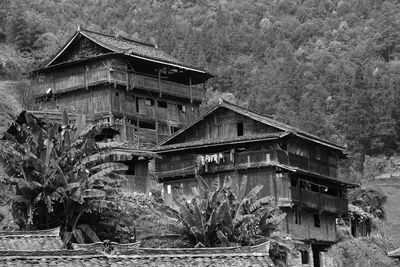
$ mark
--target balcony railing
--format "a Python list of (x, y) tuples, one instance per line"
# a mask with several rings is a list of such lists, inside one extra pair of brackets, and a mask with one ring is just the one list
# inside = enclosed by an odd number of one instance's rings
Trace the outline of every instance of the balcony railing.
[(292, 201), (300, 205), (304, 205), (312, 209), (328, 211), (334, 213), (347, 213), (347, 204), (346, 200), (340, 197), (326, 194), (320, 192), (316, 192), (309, 190), (301, 189), (298, 187), (291, 187), (291, 193)]
[(48, 78), (41, 82), (33, 80), (31, 85), (36, 95), (39, 96), (44, 95), (51, 88), (54, 94), (62, 93), (103, 83), (111, 83), (126, 86), (126, 88), (130, 90), (137, 89), (142, 89), (169, 95), (196, 100), (202, 100), (205, 93), (203, 89), (198, 86), (190, 86), (152, 77), (133, 73), (125, 70), (109, 68), (100, 68), (98, 69), (90, 70), (57, 78)]

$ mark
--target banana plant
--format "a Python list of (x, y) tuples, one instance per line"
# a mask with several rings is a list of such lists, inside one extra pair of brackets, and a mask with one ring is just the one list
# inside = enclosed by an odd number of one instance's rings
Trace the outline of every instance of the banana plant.
[(118, 211), (119, 207), (121, 177), (117, 172), (128, 169), (126, 165), (109, 161), (115, 157), (125, 156), (128, 160), (131, 155), (123, 152), (114, 152), (108, 148), (99, 148), (94, 139), (102, 130), (101, 126), (86, 125), (85, 118), (82, 114), (78, 116), (74, 125), (70, 125), (67, 113), (63, 111), (61, 123), (42, 122), (26, 112), (24, 123), (14, 123), (15, 133), (5, 135), (6, 141), (0, 142), (0, 154), (5, 165), (7, 174), (9, 175), (8, 182), (16, 186), (16, 194), (13, 201), (17, 221), (21, 228), (33, 227), (40, 229), (62, 225), (64, 232), (64, 239), (67, 243), (73, 240), (80, 243), (84, 242), (85, 238), (93, 242), (100, 240), (88, 224), (80, 224), (81, 215), (96, 212), (100, 213), (106, 210)]
[(221, 245), (226, 246), (239, 245), (248, 245), (254, 243), (256, 239), (269, 235), (278, 228), (279, 223), (285, 218), (286, 214), (282, 212), (275, 204), (274, 198), (270, 196), (258, 198), (257, 197), (263, 187), (262, 185), (257, 185), (246, 194), (247, 177), (244, 176), (240, 185), (235, 185), (230, 177), (226, 176), (222, 182), (218, 179), (214, 179), (210, 187), (201, 176), (197, 176), (198, 187), (193, 188), (193, 197), (190, 202), (181, 195), (174, 200), (177, 212), (168, 214), (175, 214), (176, 218), (187, 228), (189, 233), (198, 245), (196, 246), (212, 246)]

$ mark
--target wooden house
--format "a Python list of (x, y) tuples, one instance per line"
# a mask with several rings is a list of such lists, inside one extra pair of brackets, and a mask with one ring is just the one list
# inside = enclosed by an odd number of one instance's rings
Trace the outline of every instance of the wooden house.
[(303, 264), (314, 261), (314, 266), (319, 266), (321, 252), (336, 241), (336, 218), (348, 211), (346, 195), (347, 188), (356, 186), (340, 179), (338, 171), (338, 160), (345, 157), (343, 152), (344, 148), (332, 142), (284, 124), (270, 118), (226, 102), (222, 102), (158, 145), (155, 151), (164, 158), (156, 160), (156, 175), (163, 184), (165, 199), (171, 199), (178, 191), (190, 199), (193, 189), (196, 185), (195, 173), (199, 173), (209, 184), (215, 179), (222, 179), (228, 174), (236, 184), (240, 184), (244, 176), (247, 176), (247, 192), (260, 183), (264, 186), (260, 196), (274, 195), (276, 203), (287, 213), (286, 219), (281, 225), (281, 230), (298, 240), (304, 241), (312, 247), (312, 257), (304, 251)]
[(167, 54), (153, 45), (119, 36), (113, 36), (79, 28), (76, 32), (53, 58), (42, 68), (36, 70), (31, 73), (31, 84), (35, 98), (39, 104), (41, 111), (54, 111), (66, 109), (72, 113), (82, 113), (87, 115), (88, 119), (98, 123), (105, 123), (109, 124), (120, 133), (118, 140), (137, 144), (142, 147), (146, 146), (150, 147), (177, 131), (199, 115), (199, 106), (205, 95), (204, 84), (212, 75), (198, 68), (184, 63)]

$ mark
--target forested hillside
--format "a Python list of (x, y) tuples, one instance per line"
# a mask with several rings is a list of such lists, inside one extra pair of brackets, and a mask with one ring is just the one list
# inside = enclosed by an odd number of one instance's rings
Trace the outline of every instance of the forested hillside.
[(348, 178), (361, 177), (365, 155), (392, 155), (399, 150), (400, 104), (400, 2), (393, 0), (249, 0), (174, 0), (168, 1), (150, 0), (1, 0), (0, 5), (0, 71), (3, 79), (19, 79), (31, 69), (40, 65), (53, 54), (74, 32), (78, 26), (107, 33), (117, 34), (153, 43), (182, 60), (208, 69), (216, 77), (207, 84), (208, 90), (233, 94), (239, 103), (315, 134), (346, 144), (354, 163)]

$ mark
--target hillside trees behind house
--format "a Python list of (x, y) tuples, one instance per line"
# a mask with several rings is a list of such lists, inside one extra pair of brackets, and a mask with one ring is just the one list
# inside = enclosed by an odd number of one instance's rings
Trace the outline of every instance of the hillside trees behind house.
[[(201, 0), (148, 1), (140, 0), (105, 1), (15, 0), (2, 0), (0, 8), (0, 43), (11, 52), (4, 55), (0, 52), (0, 69), (2, 76), (15, 77), (42, 64), (71, 36), (78, 26), (111, 34), (119, 34), (157, 44), (160, 48), (184, 61), (206, 68), (216, 76), (206, 85), (209, 91), (233, 94), (238, 103), (323, 137), (346, 144), (350, 155), (354, 161), (347, 176), (354, 179), (361, 176), (366, 155), (391, 155), (398, 151), (400, 118), (400, 86), (400, 2), (393, 0), (319, 0), (292, 1), (288, 0), (251, 1)], [(6, 57), (16, 52), (17, 57)]]

